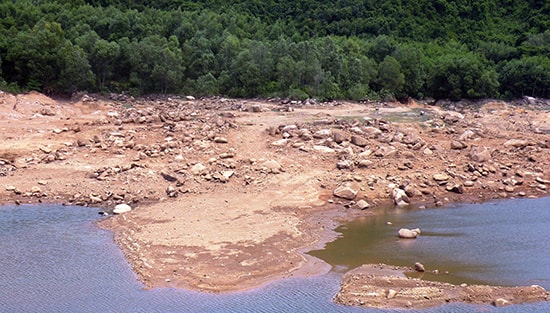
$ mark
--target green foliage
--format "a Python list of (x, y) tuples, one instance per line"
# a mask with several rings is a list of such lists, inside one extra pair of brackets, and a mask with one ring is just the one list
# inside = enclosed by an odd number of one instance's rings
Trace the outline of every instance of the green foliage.
[(380, 89), (385, 91), (387, 94), (396, 95), (402, 91), (404, 84), (404, 75), (401, 71), (401, 67), (398, 61), (393, 57), (388, 55), (384, 59), (379, 66), (379, 76), (377, 81), (381, 88)]
[(503, 63), (500, 70), (500, 77), (501, 89), (504, 94), (509, 97), (532, 96), (538, 96), (550, 98), (550, 58), (545, 56), (537, 56), (531, 57), (529, 56)]
[(457, 99), (504, 96), (515, 97), (525, 95), (549, 97), (548, 60), (550, 53), (550, 5), (548, 1), (443, 0), (391, 1), (336, 0), (272, 1), (244, 0), (216, 1), (182, 0), (173, 1), (69, 0), (9, 0), (0, 2), (0, 88), (36, 90), (47, 92), (71, 92), (84, 89), (92, 92), (129, 91), (135, 94), (184, 92), (204, 96), (221, 94), (238, 97), (277, 96), (299, 99), (313, 97), (323, 100), (345, 98), (357, 100), (375, 97), (385, 98), (428, 97)]
[(449, 54), (443, 55), (435, 59), (432, 68), (429, 70), (430, 74), (428, 80), (428, 91), (434, 98), (449, 98), (453, 100), (458, 100), (464, 98), (476, 98), (491, 97), (495, 96), (499, 84), (497, 78), (497, 74), (493, 65), (482, 56), (471, 52), (464, 54)]

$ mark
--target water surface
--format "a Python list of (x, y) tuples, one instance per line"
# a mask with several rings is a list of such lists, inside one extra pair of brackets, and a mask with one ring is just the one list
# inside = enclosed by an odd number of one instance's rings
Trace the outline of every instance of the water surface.
[[(495, 285), (518, 286), (540, 285), (550, 291), (550, 202), (548, 198), (499, 201), (480, 204), (467, 204), (450, 207), (423, 210), (386, 208), (373, 217), (366, 217), (347, 224), (338, 229), (342, 237), (328, 244), (324, 250), (310, 252), (311, 254), (325, 260), (337, 269), (344, 271), (366, 263), (382, 263), (404, 266), (413, 266), (415, 262), (421, 262), (429, 270), (439, 269), (440, 273), (449, 272), (445, 275), (437, 275), (423, 274), (423, 278), (453, 283), (479, 283)], [(400, 228), (420, 228), (423, 233), (416, 239), (399, 239), (396, 234)]]
[[(112, 233), (97, 228), (94, 222), (98, 220), (97, 210), (89, 208), (42, 205), (38, 206), (0, 206), (0, 312), (214, 312), (385, 312), (380, 310), (339, 306), (330, 301), (339, 288), (340, 274), (337, 270), (322, 276), (306, 278), (291, 278), (272, 283), (252, 291), (224, 294), (209, 294), (169, 288), (144, 289), (114, 242)], [(428, 233), (408, 247), (402, 247), (420, 255), (424, 254), (428, 246), (439, 247), (461, 244), (457, 240), (477, 227), (463, 228), (447, 231), (445, 220), (459, 218), (449, 217), (437, 209), (402, 214), (397, 216), (410, 216), (415, 225), (425, 229)], [(550, 311), (550, 304), (539, 303), (497, 309), (492, 307), (455, 304), (420, 311), (425, 312), (529, 312)], [(540, 273), (528, 264), (534, 258), (527, 258), (522, 261), (527, 272)], [(351, 267), (360, 262), (343, 261), (341, 267)], [(381, 249), (379, 256), (382, 260), (393, 261), (392, 255), (384, 256)], [(393, 220), (396, 227), (406, 220), (394, 216)], [(380, 235), (380, 243), (372, 242), (373, 246), (383, 245), (387, 237)], [(546, 217), (540, 216), (531, 221), (535, 223), (543, 223)], [(527, 273), (524, 280), (530, 282), (534, 279)], [(512, 219), (513, 227), (519, 227), (520, 222)], [(496, 271), (505, 280), (513, 278)], [(548, 276), (537, 276), (540, 281), (547, 281)], [(539, 202), (527, 202), (530, 206), (537, 206)], [(448, 213), (458, 213), (457, 209), (449, 209)], [(524, 202), (518, 202), (511, 206), (520, 206)], [(397, 242), (392, 235), (389, 242)], [(445, 242), (445, 238), (454, 240), (450, 243)], [(446, 259), (446, 253), (442, 252), (442, 259)], [(545, 266), (537, 262), (534, 266)], [(347, 229), (353, 229), (353, 223)], [(542, 234), (549, 234), (541, 229)]]

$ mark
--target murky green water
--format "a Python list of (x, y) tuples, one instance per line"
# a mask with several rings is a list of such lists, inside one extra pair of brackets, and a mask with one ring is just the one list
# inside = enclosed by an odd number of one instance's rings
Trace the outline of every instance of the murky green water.
[[(424, 273), (421, 278), (458, 284), (463, 283), (477, 283), (507, 285), (529, 285), (536, 284), (550, 289), (550, 224), (550, 201), (546, 198), (532, 200), (508, 200), (481, 204), (459, 205), (453, 207), (422, 210), (388, 208), (379, 210), (376, 216), (358, 219), (339, 228), (342, 235), (339, 239), (326, 245), (324, 250), (312, 251), (311, 254), (324, 260), (331, 264), (339, 271), (345, 271), (367, 263), (380, 263), (412, 267), (415, 262), (422, 262), (428, 271), (438, 270), (440, 274)], [(399, 239), (397, 233), (400, 228), (418, 228), (422, 229), (422, 234), (416, 239)]]

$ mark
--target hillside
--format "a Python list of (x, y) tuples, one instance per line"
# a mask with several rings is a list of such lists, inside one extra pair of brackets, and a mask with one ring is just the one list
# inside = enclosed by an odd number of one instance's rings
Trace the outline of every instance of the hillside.
[(134, 95), (161, 93), (182, 93), (206, 96), (307, 98), (360, 100), (364, 99), (447, 98), (451, 99), (508, 98), (527, 96), (550, 98), (550, 4), (546, 1), (465, 1), (432, 0), (410, 1), (309, 0), (305, 1), (116, 1), (49, 1), (13, 0), (0, 3), (0, 89), (14, 92), (32, 90), (53, 94), (81, 91), (96, 92), (128, 92)]

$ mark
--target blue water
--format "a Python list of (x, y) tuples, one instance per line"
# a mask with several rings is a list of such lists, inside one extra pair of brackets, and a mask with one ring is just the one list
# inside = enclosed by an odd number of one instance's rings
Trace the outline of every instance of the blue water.
[[(309, 278), (291, 278), (272, 283), (252, 291), (224, 294), (208, 294), (176, 289), (160, 288), (146, 291), (126, 262), (122, 253), (114, 243), (112, 233), (97, 228), (94, 222), (98, 220), (97, 210), (89, 208), (42, 205), (38, 206), (0, 206), (0, 312), (212, 312), (385, 312), (380, 310), (341, 306), (332, 303), (331, 299), (339, 288), (340, 274), (336, 272)], [(430, 312), (550, 312), (550, 303), (538, 303), (497, 309), (490, 306), (478, 306), (455, 304), (420, 311)], [(528, 272), (540, 274), (539, 267), (547, 268), (548, 254), (544, 251), (534, 255), (527, 255), (524, 250), (519, 249), (520, 263), (528, 278)], [(432, 225), (435, 242), (441, 226), (447, 218), (437, 210), (406, 213)], [(491, 224), (477, 219), (483, 225), (471, 225), (472, 229), (457, 229), (456, 233), (467, 233), (481, 226), (485, 229), (491, 229)], [(518, 241), (530, 248), (531, 240), (513, 230), (509, 233), (516, 236)], [(515, 206), (526, 204), (548, 206), (549, 200), (534, 200), (523, 202), (517, 202)], [(545, 216), (528, 220), (538, 225), (549, 220)], [(547, 282), (547, 276), (532, 275)], [(548, 237), (547, 231), (541, 230), (542, 234)], [(517, 226), (514, 218), (510, 223)], [(417, 225), (426, 229), (428, 225)], [(530, 282), (532, 278), (525, 279)]]

